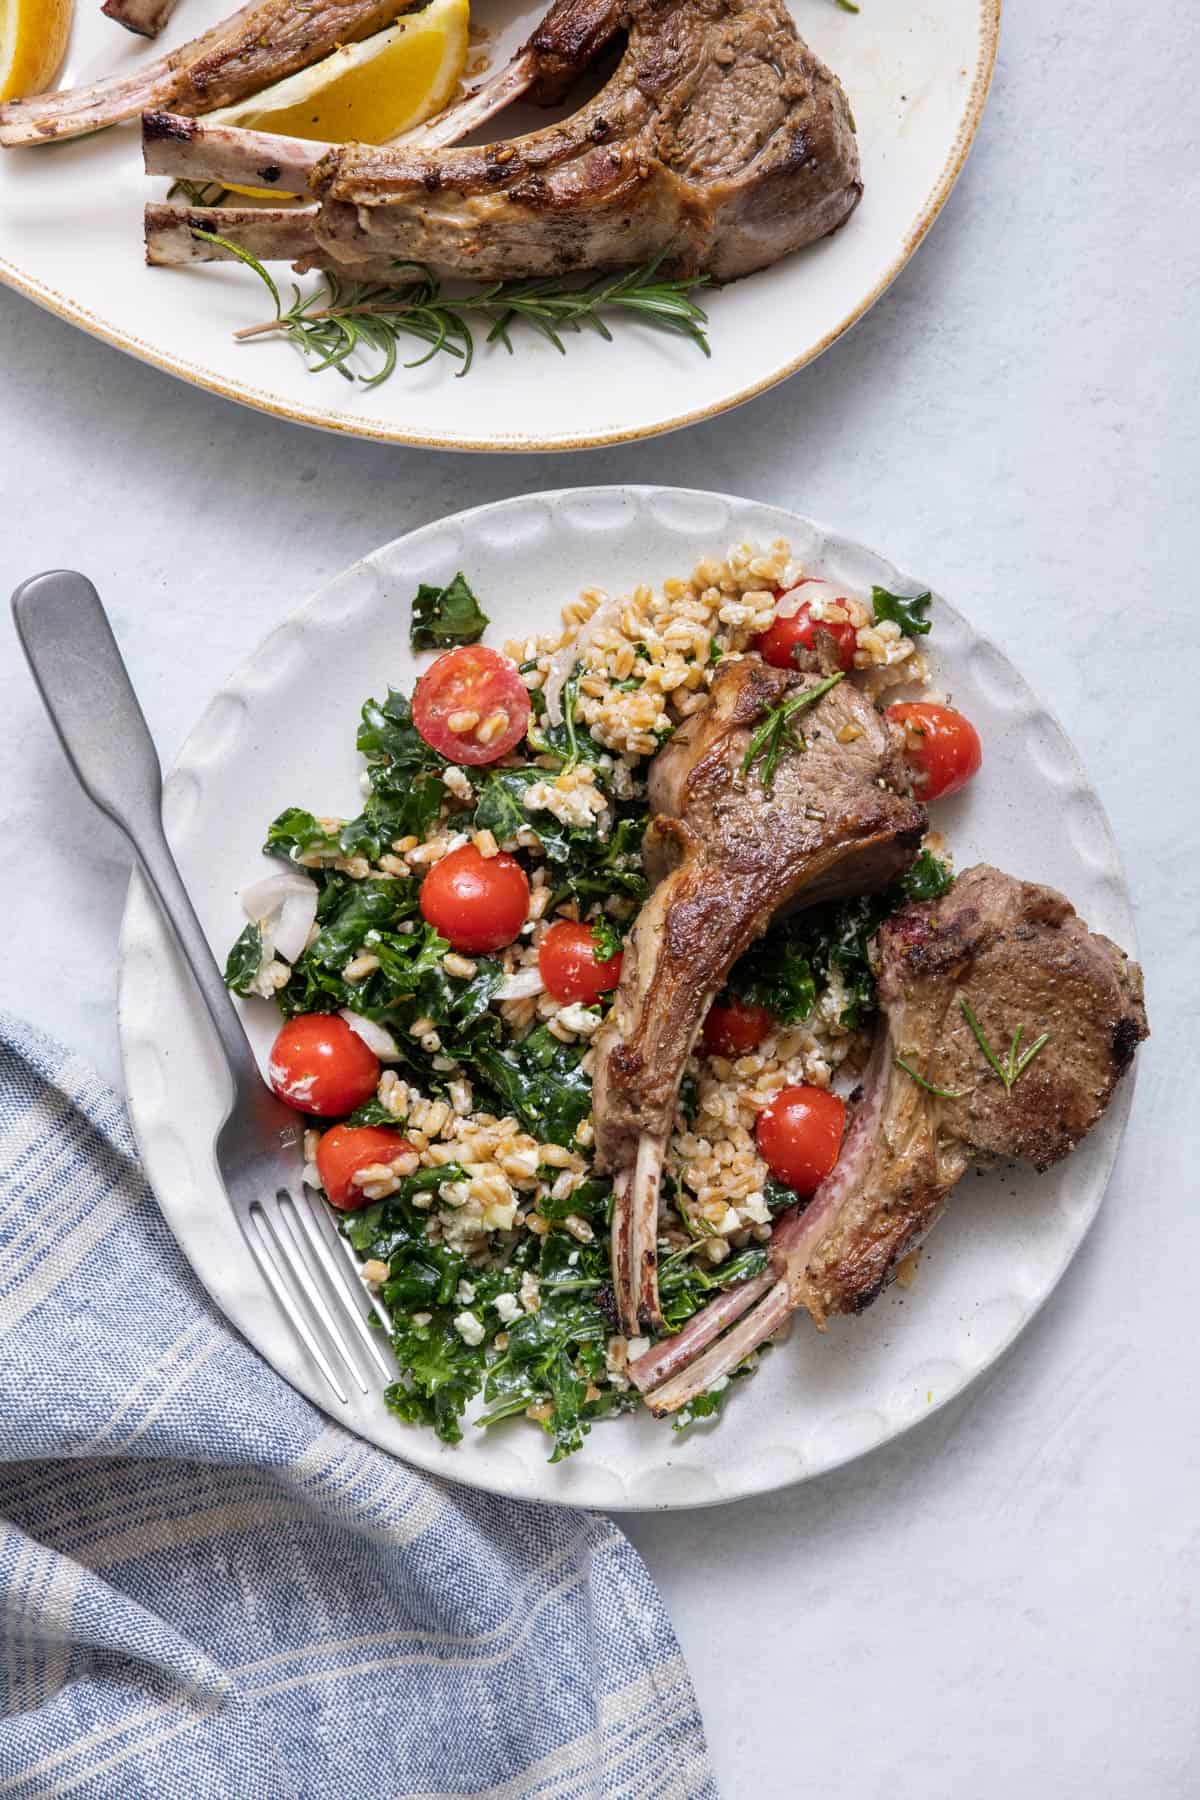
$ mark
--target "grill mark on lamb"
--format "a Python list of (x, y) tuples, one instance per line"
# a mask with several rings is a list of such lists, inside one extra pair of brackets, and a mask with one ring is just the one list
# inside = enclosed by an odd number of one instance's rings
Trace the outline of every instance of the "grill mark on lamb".
[(717, 673), (707, 704), (687, 721), (653, 763), (648, 784), (653, 819), (646, 838), (647, 867), (657, 884), (627, 939), (621, 980), (609, 1019), (597, 1036), (593, 1101), (598, 1163), (614, 1173), (613, 1278), (619, 1312), (629, 1332), (659, 1322), (656, 1261), (658, 1179), (684, 1067), (707, 1010), (734, 962), (780, 910), (884, 887), (913, 861), (927, 825), (924, 808), (907, 794), (907, 775), (892, 731), (858, 688), (842, 681), (800, 717), (809, 748), (784, 754), (768, 794), (757, 766), (743, 778), (741, 766), (753, 727), (773, 706), (813, 685), (807, 676), (773, 668), (752, 656), (726, 663)]
[[(966, 871), (942, 899), (907, 907), (882, 925), (874, 943), (881, 1017), (870, 1065), (838, 1164), (808, 1204), (793, 1208), (776, 1227), (770, 1245), (771, 1271), (697, 1315), (677, 1337), (653, 1348), (630, 1365), (630, 1374), (655, 1413), (674, 1411), (734, 1368), (800, 1307), (822, 1328), (830, 1313), (859, 1313), (886, 1286), (899, 1260), (924, 1239), (954, 1186), (971, 1164), (1016, 1156), (1043, 1170), (1070, 1153), (1102, 1117), (1138, 1043), (1148, 1034), (1140, 970), (1114, 943), (1088, 929), (1062, 894), (982, 865)], [(1004, 1054), (1020, 1026), (1028, 1043), (1045, 1030), (1050, 1039), (1009, 1092), (988, 1065), (961, 1007), (965, 997), (991, 1044)], [(897, 1053), (946, 1096), (931, 1093), (896, 1064)]]

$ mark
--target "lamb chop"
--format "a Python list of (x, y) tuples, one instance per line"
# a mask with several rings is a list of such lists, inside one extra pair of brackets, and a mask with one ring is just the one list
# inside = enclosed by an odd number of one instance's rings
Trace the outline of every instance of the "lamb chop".
[[(646, 842), (647, 865), (661, 876), (627, 940), (621, 980), (610, 1017), (597, 1036), (593, 1097), (598, 1162), (616, 1175), (611, 1261), (618, 1314), (627, 1333), (661, 1324), (657, 1293), (657, 1209), (659, 1178), (685, 1064), (707, 1011), (734, 963), (780, 911), (883, 888), (914, 861), (927, 824), (924, 808), (909, 796), (906, 770), (892, 730), (859, 689), (836, 675), (814, 683), (809, 675), (773, 668), (753, 656), (725, 663), (716, 675), (707, 705), (688, 720), (654, 762), (648, 783), (653, 818)], [(766, 762), (746, 763), (754, 729), (788, 703), (797, 707), (772, 776)]]
[(106, 0), (101, 9), (105, 16), (120, 24), (133, 33), (146, 37), (156, 37), (175, 9), (178, 0)]
[[(1067, 1155), (1100, 1120), (1147, 1029), (1140, 969), (1110, 940), (1091, 932), (1060, 893), (980, 865), (965, 872), (943, 898), (906, 907), (883, 924), (874, 940), (881, 1022), (857, 1107), (837, 1164), (810, 1201), (790, 1209), (772, 1235), (768, 1272), (722, 1295), (682, 1330), (630, 1363), (630, 1374), (655, 1414), (673, 1412), (729, 1373), (800, 1307), (823, 1329), (829, 1314), (861, 1312), (885, 1287), (898, 1261), (920, 1243), (970, 1164), (1016, 1156), (1043, 1170)], [(1041, 1039), (1016, 1079), (1013, 1072)]]
[[(318, 203), (310, 215), (311, 246), (299, 265), (377, 280), (397, 261), (420, 261), (445, 274), (491, 280), (623, 267), (659, 258), (666, 248), (665, 272), (726, 280), (752, 272), (835, 230), (852, 212), (862, 191), (854, 130), (842, 87), (799, 37), (784, 0), (626, 0), (618, 17), (628, 33), (624, 57), (605, 89), (570, 119), (530, 135), (476, 148), (436, 149), (428, 145), (313, 147), (308, 189)], [(154, 172), (211, 176), (253, 182), (262, 141), (247, 141), (239, 172), (235, 138), (224, 137), (212, 168), (203, 163), (203, 132), (179, 133), (180, 152), (172, 154), (168, 123), (159, 122)], [(218, 208), (181, 216), (156, 206), (147, 212), (147, 254), (152, 263), (228, 256), (219, 245), (184, 246), (180, 230), (195, 224), (238, 244), (237, 225)], [(592, 54), (608, 30), (581, 0), (577, 24)], [(297, 226), (280, 217), (277, 226), (290, 251)]]

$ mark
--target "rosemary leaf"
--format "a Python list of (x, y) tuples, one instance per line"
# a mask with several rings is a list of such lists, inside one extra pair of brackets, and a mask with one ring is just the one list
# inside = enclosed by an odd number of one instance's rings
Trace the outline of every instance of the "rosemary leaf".
[(905, 1072), (921, 1087), (935, 1096), (950, 1099), (956, 1099), (964, 1097), (968, 1090), (951, 1090), (935, 1085), (924, 1077), (904, 1058), (897, 1053), (894, 1058), (895, 1064)]
[[(566, 333), (594, 329), (606, 342), (614, 341), (608, 318), (630, 318), (685, 337), (709, 357), (706, 313), (689, 295), (709, 283), (706, 275), (665, 281), (657, 276), (667, 250), (648, 264), (614, 277), (597, 277), (585, 285), (549, 277), (523, 281), (498, 281), (461, 294), (447, 294), (440, 280), (423, 264), (401, 261), (394, 265), (395, 282), (346, 282), (329, 273), (308, 295), (295, 286), (293, 302), (286, 310), (272, 277), (259, 260), (235, 244), (197, 225), (192, 235), (218, 246), (258, 275), (272, 297), (276, 317), (234, 333), (240, 341), (278, 332), (299, 349), (314, 373), (331, 368), (369, 388), (381, 385), (401, 366), (400, 344), (410, 338), (425, 348), (403, 367), (417, 368), (444, 354), (460, 363), (458, 375), (469, 373), (476, 352), (472, 320), (480, 320), (485, 342), (515, 352), (514, 325), (525, 325), (565, 356), (568, 346)], [(354, 359), (364, 359), (366, 368), (351, 368)]]
[(786, 748), (803, 748), (803, 742), (790, 730), (790, 722), (798, 713), (814, 704), (844, 678), (840, 670), (768, 711), (763, 722), (750, 737), (739, 772), (743, 782), (756, 762), (762, 759), (761, 780), (765, 792), (771, 793), (778, 764)]
[(1050, 1040), (1050, 1033), (1044, 1031), (1022, 1055), (1018, 1054), (1024, 1027), (1018, 1027), (1014, 1034), (1006, 1059), (1002, 1062), (990, 1044), (973, 1010), (964, 996), (960, 996), (960, 1008), (985, 1058), (1004, 1086), (1006, 1094), (1010, 1094), (1014, 1085), (1035, 1057)]

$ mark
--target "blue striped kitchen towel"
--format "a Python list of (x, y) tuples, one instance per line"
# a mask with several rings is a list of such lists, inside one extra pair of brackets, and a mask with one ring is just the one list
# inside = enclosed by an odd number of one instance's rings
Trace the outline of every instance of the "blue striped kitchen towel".
[(140, 1171), (121, 1103), (85, 1066), (20, 1025), (0, 1021), (0, 1590), (5, 1638), (0, 1680), (0, 1796), (21, 1800), (73, 1794), (103, 1800), (344, 1800), (471, 1795), (495, 1799), (716, 1800), (700, 1719), (685, 1664), (655, 1588), (633, 1547), (610, 1521), (573, 1511), (501, 1501), (419, 1474), (329, 1423), (226, 1327), (183, 1262)]

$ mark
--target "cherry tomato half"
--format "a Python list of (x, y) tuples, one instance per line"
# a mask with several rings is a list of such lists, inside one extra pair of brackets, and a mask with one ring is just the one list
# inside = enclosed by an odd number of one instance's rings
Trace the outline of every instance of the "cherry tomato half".
[(758, 1149), (773, 1174), (802, 1198), (812, 1195), (837, 1162), (843, 1137), (846, 1107), (842, 1099), (829, 1091), (804, 1084), (783, 1088), (758, 1117), (756, 1136)]
[(457, 764), (488, 765), (512, 750), (524, 735), (532, 712), (529, 697), (516, 665), (501, 653), (481, 645), (466, 645), (455, 648), (438, 658), (417, 682), (412, 701), (413, 721), (418, 732), (435, 750)]
[[(838, 665), (844, 672), (853, 669), (857, 643), (856, 629), (848, 620), (814, 619), (811, 605), (804, 601), (791, 616), (778, 616), (772, 625), (755, 639), (753, 645), (770, 665), (787, 669), (796, 668), (793, 651), (798, 647), (807, 650), (815, 649), (815, 632), (820, 628), (833, 638), (838, 654)], [(802, 582), (786, 593), (795, 594), (808, 585), (822, 588), (822, 599), (826, 598), (824, 591), (830, 584), (814, 582)], [(836, 598), (836, 590), (830, 590), (829, 598)], [(778, 599), (786, 597), (780, 592)]]
[(352, 1177), (361, 1170), (377, 1164), (390, 1165), (398, 1155), (416, 1155), (414, 1148), (396, 1129), (375, 1126), (355, 1127), (339, 1124), (324, 1132), (317, 1147), (316, 1166), (327, 1198), (332, 1205), (342, 1210), (354, 1210), (368, 1203), (361, 1190), (352, 1186)]
[(752, 1050), (767, 1036), (772, 1024), (771, 1014), (763, 1006), (735, 998), (716, 1002), (711, 1005), (703, 1026), (702, 1039), (704, 1048), (710, 1053), (733, 1059)]
[(560, 919), (550, 926), (540, 942), (538, 957), (539, 970), (546, 988), (555, 999), (565, 1003), (578, 1002), (589, 1004), (615, 988), (619, 982), (624, 952), (618, 951), (607, 960), (601, 960), (595, 935), (590, 924)]
[(922, 800), (930, 800), (953, 793), (964, 786), (980, 769), (982, 758), (981, 742), (975, 728), (965, 716), (951, 708), (930, 702), (897, 703), (887, 708), (887, 717), (905, 727), (907, 759), (912, 767), (915, 791)]
[(314, 1013), (297, 1016), (283, 1026), (271, 1050), (268, 1071), (269, 1083), (279, 1098), (302, 1112), (323, 1117), (346, 1115), (375, 1094), (381, 1068), (377, 1057), (340, 1016)]
[(530, 896), (529, 883), (518, 861), (503, 852), (487, 859), (472, 845), (465, 845), (449, 853), (431, 868), (420, 889), (419, 904), (423, 916), (458, 952), (483, 953), (504, 948), (516, 938), (527, 915)]

